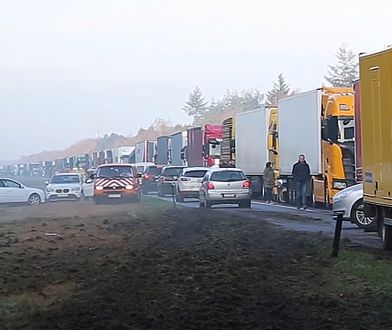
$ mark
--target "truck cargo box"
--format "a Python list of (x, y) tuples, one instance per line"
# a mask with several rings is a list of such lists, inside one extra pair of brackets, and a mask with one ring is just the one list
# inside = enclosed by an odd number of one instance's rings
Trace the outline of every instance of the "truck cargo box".
[[(391, 138), (392, 127), (392, 48), (384, 51), (374, 54), (362, 56), (360, 59), (361, 95), (360, 99), (362, 143), (362, 157), (364, 192), (364, 198), (365, 202), (375, 205), (381, 205), (392, 208), (392, 136)], [(386, 217), (392, 218), (392, 215), (387, 213)]]
[(181, 132), (175, 133), (171, 136), (170, 143), (170, 154), (171, 164), (176, 166), (180, 166), (184, 165), (184, 161), (181, 157), (181, 153), (182, 155), (187, 144), (186, 142), (187, 140), (187, 134), (186, 130)]
[(281, 175), (291, 175), (293, 164), (297, 162), (299, 154), (304, 154), (311, 170), (311, 175), (318, 175), (322, 173), (321, 148), (321, 89), (318, 89), (296, 95), (280, 100), (278, 105), (279, 117), (279, 151), (281, 167)]
[(235, 144), (236, 146), (236, 167), (240, 168), (244, 171), (246, 175), (253, 175), (257, 176), (262, 175), (265, 165), (268, 160), (267, 131), (268, 130), (266, 109), (264, 107), (255, 110), (239, 113), (235, 116), (236, 126)]
[(155, 163), (161, 165), (167, 165), (169, 160), (168, 153), (169, 141), (170, 137), (168, 136), (161, 136), (157, 138), (156, 149), (156, 156)]

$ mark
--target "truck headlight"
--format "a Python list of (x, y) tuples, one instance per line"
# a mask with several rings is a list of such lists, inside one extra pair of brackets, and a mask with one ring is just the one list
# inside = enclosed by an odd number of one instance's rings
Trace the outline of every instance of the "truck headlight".
[(99, 191), (102, 191), (103, 189), (103, 187), (101, 186), (96, 186), (95, 189)]
[(133, 185), (127, 185), (126, 184), (125, 189), (129, 190), (133, 189)]
[(338, 181), (334, 181), (333, 184), (333, 188), (336, 189), (345, 189), (347, 186), (346, 182)]

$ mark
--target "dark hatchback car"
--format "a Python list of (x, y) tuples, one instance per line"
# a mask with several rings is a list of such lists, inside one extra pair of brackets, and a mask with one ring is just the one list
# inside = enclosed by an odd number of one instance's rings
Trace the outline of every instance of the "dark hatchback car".
[(142, 192), (143, 194), (147, 194), (150, 192), (156, 192), (157, 190), (158, 180), (162, 170), (162, 168), (157, 166), (147, 166), (142, 176)]
[(158, 183), (158, 196), (164, 196), (170, 194), (172, 194), (173, 190), (173, 186), (175, 189), (175, 185), (177, 180), (180, 176), (182, 172), (182, 170), (186, 167), (180, 166), (168, 166), (164, 167), (159, 178)]

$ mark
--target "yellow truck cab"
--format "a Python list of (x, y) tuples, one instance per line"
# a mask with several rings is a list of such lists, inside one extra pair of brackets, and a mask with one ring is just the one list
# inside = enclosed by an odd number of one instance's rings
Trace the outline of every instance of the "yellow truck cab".
[(368, 216), (374, 216), (379, 234), (383, 241), (384, 250), (392, 250), (392, 133), (392, 48), (379, 52), (361, 56), (359, 60), (360, 66), (360, 74), (361, 94), (360, 94), (362, 153), (362, 163), (364, 194), (365, 214)]

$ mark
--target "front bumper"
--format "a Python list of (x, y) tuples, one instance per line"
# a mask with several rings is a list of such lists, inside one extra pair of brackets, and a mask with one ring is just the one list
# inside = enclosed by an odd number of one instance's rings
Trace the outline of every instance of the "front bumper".
[(81, 192), (71, 192), (67, 193), (63, 193), (59, 194), (55, 193), (47, 193), (46, 196), (47, 201), (51, 201), (70, 200), (78, 200), (82, 198)]
[(350, 219), (350, 209), (346, 202), (343, 200), (338, 200), (340, 201), (335, 201), (333, 205), (333, 213), (334, 217), (337, 217), (338, 215), (342, 215), (344, 220), (347, 221), (351, 220)]

